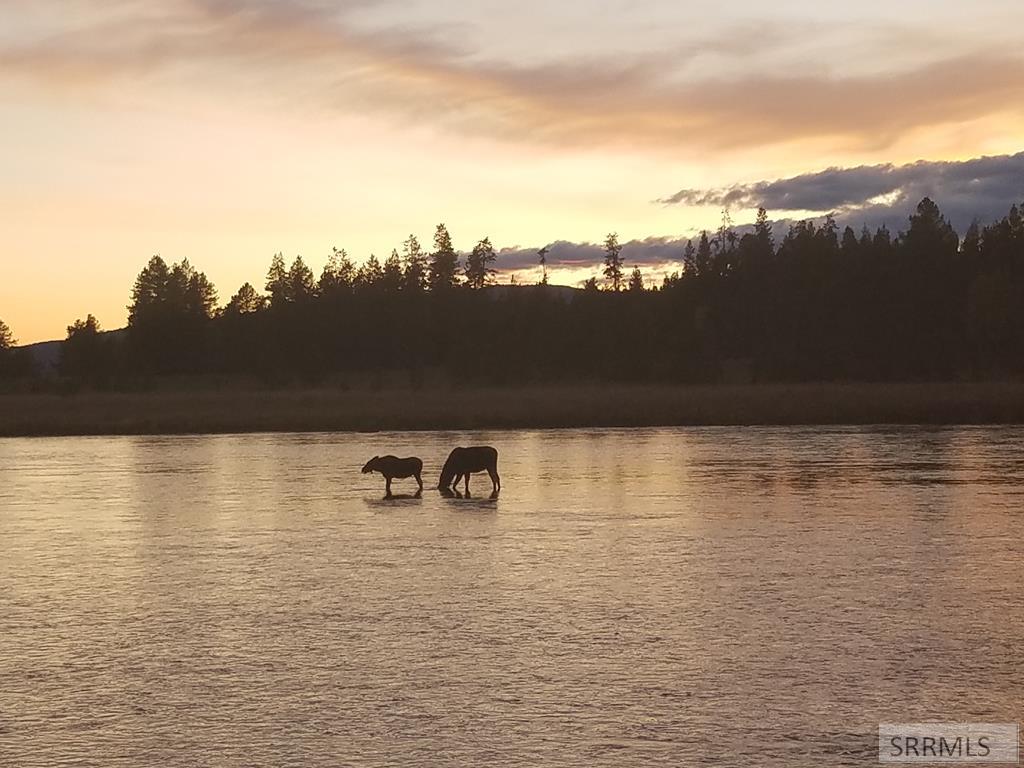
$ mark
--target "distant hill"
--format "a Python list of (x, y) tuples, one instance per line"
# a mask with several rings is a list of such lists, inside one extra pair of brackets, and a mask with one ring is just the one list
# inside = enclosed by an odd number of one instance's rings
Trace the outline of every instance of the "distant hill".
[[(61, 352), (64, 342), (63, 340), (54, 340), (19, 346), (15, 348), (28, 351), (32, 358), (34, 368), (39, 373), (45, 375), (51, 375), (56, 373), (60, 363)], [(102, 331), (101, 335), (117, 338), (126, 334), (128, 329), (119, 329), (110, 331)]]
[(63, 341), (47, 341), (28, 345), (24, 345), (16, 348), (29, 352), (32, 358), (33, 366), (38, 372), (46, 374), (55, 372), (59, 364)]

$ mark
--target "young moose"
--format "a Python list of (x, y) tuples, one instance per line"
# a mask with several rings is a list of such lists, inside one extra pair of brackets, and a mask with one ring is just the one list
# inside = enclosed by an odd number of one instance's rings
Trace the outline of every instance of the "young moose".
[(419, 485), (417, 496), (423, 491), (423, 484), (421, 478), (423, 463), (419, 458), (414, 457), (401, 459), (391, 455), (382, 457), (377, 456), (366, 463), (362, 470), (363, 475), (373, 472), (379, 472), (384, 476), (386, 483), (386, 497), (391, 497), (391, 484), (393, 478), (402, 479), (414, 477)]

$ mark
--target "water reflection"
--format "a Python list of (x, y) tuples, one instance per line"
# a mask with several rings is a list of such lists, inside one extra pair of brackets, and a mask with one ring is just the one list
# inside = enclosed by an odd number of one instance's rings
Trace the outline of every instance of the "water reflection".
[[(0, 441), (0, 763), (15, 765), (304, 765), (599, 765), (654, 764), (861, 765), (874, 758), (874, 729), (880, 720), (1015, 720), (1019, 714), (1024, 626), (1024, 429), (777, 429), (773, 428), (343, 435), (300, 435)], [(446, 498), (431, 488), (452, 445), (498, 446), (502, 497)], [(378, 448), (425, 459), (423, 496), (382, 499), (379, 481), (359, 474), (366, 456)]]
[(385, 509), (400, 507), (409, 507), (422, 506), (423, 496), (422, 492), (418, 492), (413, 494), (392, 494), (381, 497), (367, 497), (365, 501), (368, 507), (372, 508)]

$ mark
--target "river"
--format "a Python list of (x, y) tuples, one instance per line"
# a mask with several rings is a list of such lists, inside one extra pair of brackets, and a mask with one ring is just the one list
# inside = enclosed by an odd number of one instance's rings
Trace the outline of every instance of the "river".
[[(1024, 431), (1020, 428), (729, 428), (446, 433), (0, 439), (0, 765), (21, 766), (583, 766), (651, 765), (802, 766), (874, 764), (878, 722), (960, 721), (1015, 722), (1024, 700)], [(501, 497), (490, 500), (487, 475), (473, 476), (473, 499), (444, 498), (433, 488), (447, 451), (457, 445), (492, 444), (500, 451)], [(384, 453), (421, 456), (426, 464), (422, 498), (383, 499), (383, 479), (359, 473), (367, 458)], [(412, 494), (416, 482), (396, 480), (397, 494)]]

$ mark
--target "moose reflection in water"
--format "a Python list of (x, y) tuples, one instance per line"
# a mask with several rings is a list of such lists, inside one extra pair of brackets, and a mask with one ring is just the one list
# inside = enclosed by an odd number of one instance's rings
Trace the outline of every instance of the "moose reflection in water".
[(384, 476), (386, 483), (386, 498), (392, 498), (391, 484), (393, 479), (403, 479), (414, 477), (418, 484), (417, 497), (422, 493), (423, 485), (421, 477), (423, 462), (419, 458), (413, 457), (401, 459), (391, 455), (383, 457), (376, 456), (364, 465), (362, 471), (363, 475), (373, 472), (378, 472)]
[(492, 497), (496, 497), (501, 488), (500, 479), (497, 470), (497, 449), (487, 446), (465, 448), (460, 446), (452, 451), (442, 469), (438, 489), (445, 495), (458, 496), (457, 485), (464, 478), (464, 492), (466, 497), (470, 496), (469, 483), (471, 473), (486, 471), (492, 482)]

